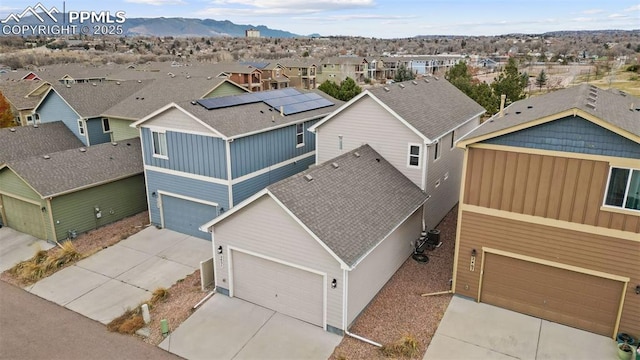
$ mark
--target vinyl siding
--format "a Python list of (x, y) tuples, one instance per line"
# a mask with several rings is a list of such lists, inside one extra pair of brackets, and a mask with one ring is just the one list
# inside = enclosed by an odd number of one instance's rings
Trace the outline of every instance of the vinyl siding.
[(147, 184), (147, 192), (151, 222), (156, 225), (161, 225), (161, 219), (158, 201), (159, 197), (154, 197), (151, 195), (154, 191), (157, 195), (159, 191), (163, 191), (206, 201), (218, 203), (221, 208), (229, 209), (228, 188), (226, 185), (222, 185), (189, 178), (162, 173), (150, 170), (146, 170)]
[(233, 196), (234, 204), (238, 204), (259, 191), (276, 182), (303, 171), (313, 164), (315, 160), (314, 156), (310, 155), (302, 160), (278, 168), (252, 178), (233, 185)]
[(37, 193), (31, 188), (19, 177), (12, 171), (8, 168), (3, 168), (5, 169), (0, 170), (0, 193), (21, 197), (39, 202), (42, 202), (41, 196)]
[[(330, 120), (317, 129), (317, 165), (325, 162), (343, 153), (348, 152), (364, 144), (368, 144), (415, 184), (422, 188), (422, 171), (424, 171), (424, 164), (419, 168), (408, 168), (408, 143), (422, 144), (423, 140), (368, 96), (364, 96)], [(343, 149), (339, 149), (339, 136), (342, 136)], [(422, 145), (422, 153), (426, 150)]]
[(87, 145), (87, 139), (85, 135), (80, 135), (77, 124), (79, 116), (56, 92), (52, 90), (47, 95), (40, 105), (36, 110), (40, 115), (40, 119), (42, 123), (46, 123), (58, 121), (62, 121), (69, 128), (71, 132), (83, 142), (83, 144)]
[[(327, 277), (326, 291), (327, 295), (327, 324), (342, 330), (342, 296), (343, 290), (342, 271), (338, 262), (326, 251), (296, 222), (288, 215), (269, 196), (265, 195), (214, 227), (214, 247), (222, 246), (225, 254), (229, 245), (233, 246), (246, 251), (251, 251), (294, 264), (326, 273)], [(214, 254), (217, 287), (228, 289), (229, 279), (227, 258)], [(337, 289), (330, 288), (330, 283), (333, 278), (338, 279)]]
[[(180, 110), (175, 108), (171, 108), (160, 114), (159, 114), (143, 124), (144, 127), (156, 127), (169, 129), (177, 131), (183, 130), (187, 131), (204, 133), (213, 135), (212, 131)], [(200, 106), (198, 105), (188, 105), (191, 106)]]
[(609, 171), (608, 162), (551, 156), (509, 152), (471, 147), (467, 150), (469, 154), (464, 197), (464, 203), (484, 207), (576, 223), (632, 232), (640, 233), (640, 215), (625, 214), (601, 210)]
[[(626, 294), (619, 330), (640, 336), (640, 297), (635, 294), (635, 286), (640, 283), (640, 268), (637, 263), (640, 258), (640, 243), (617, 238), (530, 223), (487, 215), (463, 210), (461, 214), (461, 228), (459, 236), (459, 256), (457, 264), (456, 286), (455, 293), (477, 299), (480, 276), (481, 252), (482, 246), (529, 256), (536, 258), (570, 265), (582, 268), (630, 278)], [(475, 271), (471, 272), (469, 266), (471, 249), (477, 249), (478, 253)]]
[(306, 130), (318, 121), (318, 120), (304, 122), (304, 146), (297, 147), (296, 142), (296, 125), (286, 127), (241, 138), (235, 139), (231, 144), (232, 177), (237, 178), (242, 176), (279, 163), (315, 150), (316, 144), (315, 136)]
[(139, 137), (139, 129), (130, 127), (133, 121), (129, 120), (114, 118), (109, 118), (110, 125), (112, 132), (112, 141), (121, 141), (126, 139), (135, 138)]
[(224, 82), (210, 92), (206, 94), (203, 98), (218, 97), (232, 95), (242, 94), (247, 92), (247, 91), (232, 84), (227, 82)]
[(407, 259), (414, 249), (411, 242), (419, 237), (421, 229), (421, 223), (422, 209), (420, 208), (414, 214), (379, 245), (348, 274), (348, 296), (347, 303), (348, 309), (347, 324), (351, 324), (397, 270)]
[(111, 141), (111, 137), (110, 133), (104, 133), (102, 123), (102, 117), (98, 118), (94, 118), (86, 120), (86, 132), (88, 136), (90, 145), (95, 145), (103, 143), (110, 142)]
[[(79, 233), (88, 231), (143, 211), (147, 208), (145, 193), (144, 176), (140, 174), (135, 176), (58, 197), (51, 200), (56, 234), (59, 240), (66, 238), (68, 230), (75, 230)], [(97, 219), (94, 212), (96, 207), (101, 210), (102, 217)]]
[(150, 128), (142, 127), (141, 132), (145, 164), (167, 169), (225, 180), (227, 179), (225, 148), (225, 142), (221, 139), (208, 136), (199, 135), (170, 131), (166, 131), (168, 159), (159, 158), (153, 156), (153, 145), (151, 132)]

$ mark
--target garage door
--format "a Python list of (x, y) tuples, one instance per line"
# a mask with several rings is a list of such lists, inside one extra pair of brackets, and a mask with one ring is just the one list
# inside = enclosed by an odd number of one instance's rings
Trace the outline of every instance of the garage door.
[(240, 298), (259, 305), (318, 326), (323, 326), (323, 277), (317, 274), (233, 250), (232, 256), (233, 266), (233, 296)]
[(486, 253), (481, 294), (481, 301), (490, 304), (606, 336), (613, 336), (617, 315), (624, 286), (623, 282), (531, 262), (490, 253)]
[(41, 209), (39, 205), (32, 204), (27, 202), (4, 195), (2, 195), (2, 200), (6, 217), (7, 223), (6, 225), (18, 231), (32, 235), (40, 239), (46, 239), (46, 232), (45, 232)]
[(200, 226), (210, 221), (217, 216), (217, 207), (162, 194), (163, 225), (165, 228), (211, 241), (210, 235), (199, 230)]

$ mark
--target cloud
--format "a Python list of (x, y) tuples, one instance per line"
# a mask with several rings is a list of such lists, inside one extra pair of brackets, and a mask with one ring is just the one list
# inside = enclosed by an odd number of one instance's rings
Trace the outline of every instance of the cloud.
[(228, 7), (238, 6), (246, 8), (265, 9), (275, 8), (276, 9), (292, 9), (299, 10), (310, 9), (326, 11), (352, 9), (357, 9), (376, 6), (375, 0), (317, 0), (311, 2), (307, 0), (221, 0), (214, 0), (210, 3), (214, 5)]
[(186, 3), (185, 1), (181, 0), (126, 0), (124, 1), (130, 3), (143, 4), (157, 6), (179, 5), (185, 5)]
[(588, 15), (603, 13), (605, 11), (601, 9), (590, 9), (582, 12), (583, 14)]
[(610, 15), (609, 14), (608, 18), (613, 19), (620, 19), (629, 18), (629, 16), (624, 14), (619, 14), (615, 13)]
[(624, 9), (625, 12), (627, 12), (640, 11), (640, 5), (637, 5)]

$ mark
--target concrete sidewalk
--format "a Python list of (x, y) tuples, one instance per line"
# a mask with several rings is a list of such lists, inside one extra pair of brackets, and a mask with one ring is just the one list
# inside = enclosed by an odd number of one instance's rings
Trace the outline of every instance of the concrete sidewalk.
[(211, 242), (164, 229), (159, 230), (154, 227), (148, 228), (122, 241), (52, 275), (25, 289), (30, 292), (104, 324), (121, 315), (124, 311), (135, 307), (151, 297), (151, 292), (160, 287), (168, 288), (177, 281), (192, 273), (199, 268), (199, 262), (212, 256)]
[(38, 239), (31, 235), (19, 232), (9, 227), (3, 226), (0, 230), (0, 272), (3, 272), (18, 263), (32, 257), (38, 250), (47, 250), (53, 247), (54, 245), (43, 240)]
[(543, 320), (472, 300), (454, 296), (449, 305), (424, 358), (429, 360), (456, 359), (565, 359), (587, 360), (592, 359), (616, 359), (616, 342), (610, 338)]

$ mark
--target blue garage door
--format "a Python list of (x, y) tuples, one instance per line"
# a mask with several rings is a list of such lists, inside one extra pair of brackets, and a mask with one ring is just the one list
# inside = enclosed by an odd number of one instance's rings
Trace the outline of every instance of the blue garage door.
[(164, 225), (165, 228), (211, 241), (211, 236), (207, 233), (200, 231), (199, 227), (217, 216), (217, 210), (215, 206), (200, 203), (170, 196), (162, 194), (162, 202)]

